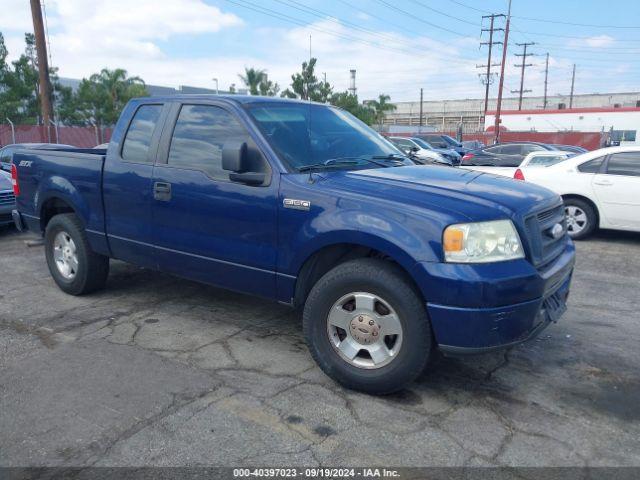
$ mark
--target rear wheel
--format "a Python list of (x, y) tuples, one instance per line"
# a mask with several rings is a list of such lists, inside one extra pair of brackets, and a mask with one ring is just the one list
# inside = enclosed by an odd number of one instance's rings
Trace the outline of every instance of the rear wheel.
[(387, 261), (365, 258), (347, 262), (336, 267), (321, 278), (311, 291), (305, 305), (303, 317), (305, 337), (314, 358), (324, 372), (338, 382), (349, 388), (375, 394), (387, 394), (399, 390), (418, 377), (425, 367), (432, 349), (432, 336), (425, 305), (404, 273), (395, 265)]
[(53, 217), (48, 223), (45, 233), (45, 251), (48, 267), (53, 278), (59, 287), (67, 293), (74, 295), (81, 295), (102, 288), (106, 282), (109, 270), (109, 258), (92, 251), (89, 244), (82, 224), (75, 214), (60, 214)]
[(588, 203), (580, 199), (574, 198), (569, 198), (564, 200), (567, 225), (567, 232), (571, 238), (577, 240), (585, 238), (591, 234), (595, 229), (597, 225), (597, 216), (593, 207)]

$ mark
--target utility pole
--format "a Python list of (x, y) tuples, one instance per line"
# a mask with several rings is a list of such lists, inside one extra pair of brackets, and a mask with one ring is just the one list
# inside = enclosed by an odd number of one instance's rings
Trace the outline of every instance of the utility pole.
[(420, 91), (420, 97), (419, 116), (419, 127), (422, 127), (423, 125), (423, 88), (421, 88)]
[(543, 109), (546, 109), (548, 103), (547, 99), (548, 81), (548, 76), (549, 58), (549, 54), (547, 51), (546, 55), (545, 68), (544, 93), (543, 104)]
[(504, 17), (504, 14), (494, 14), (482, 16), (482, 18), (490, 18), (490, 29), (481, 29), (481, 32), (489, 31), (489, 42), (480, 42), (480, 46), (488, 45), (488, 57), (486, 66), (484, 65), (477, 65), (476, 68), (486, 68), (485, 79), (484, 77), (483, 83), (485, 83), (485, 94), (484, 112), (485, 116), (488, 109), (489, 89), (492, 82), (491, 71), (491, 66), (500, 66), (500, 63), (492, 64), (492, 49), (493, 45), (502, 44), (502, 42), (493, 42), (493, 35), (495, 31), (502, 31), (505, 29), (499, 28), (494, 28), (494, 20), (498, 17)]
[(495, 137), (494, 142), (499, 144), (500, 132), (500, 127), (501, 119), (500, 119), (502, 99), (504, 83), (504, 74), (506, 59), (508, 44), (508, 39), (510, 26), (511, 10), (511, 0), (509, 0), (508, 11), (505, 27), (505, 31), (503, 43), (503, 48), (499, 86), (494, 127), (495, 131)]
[(520, 90), (512, 90), (511, 93), (519, 93), (518, 111), (522, 109), (522, 102), (523, 94), (532, 91), (530, 90), (524, 90), (524, 82), (525, 68), (534, 65), (526, 62), (527, 57), (535, 55), (531, 53), (527, 53), (527, 47), (535, 44), (535, 42), (527, 42), (523, 43), (516, 43), (517, 46), (523, 46), (523, 54), (515, 54), (515, 56), (522, 57), (522, 64), (515, 64), (516, 67), (521, 67)]
[(576, 64), (573, 64), (573, 68), (571, 86), (569, 109), (571, 109), (573, 105), (574, 88), (575, 80)]
[(39, 0), (30, 0), (36, 45), (37, 60), (39, 73), (39, 91), (43, 124), (47, 132), (47, 141), (50, 141), (51, 134), (50, 129), (50, 125), (52, 117), (51, 88), (49, 76), (46, 42), (41, 8)]

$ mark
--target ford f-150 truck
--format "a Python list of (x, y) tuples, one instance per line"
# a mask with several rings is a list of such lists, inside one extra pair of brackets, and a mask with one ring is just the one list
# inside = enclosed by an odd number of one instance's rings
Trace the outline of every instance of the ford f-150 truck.
[(105, 286), (111, 258), (303, 308), (303, 331), (314, 359), (329, 376), (350, 388), (381, 394), (398, 390), (421, 374), (436, 348), (446, 354), (476, 353), (510, 347), (534, 336), (564, 312), (574, 263), (574, 246), (567, 234), (561, 197), (544, 188), (478, 172), (439, 166), (418, 166), (385, 139), (345, 111), (323, 104), (262, 97), (213, 95), (133, 99), (122, 112), (107, 150), (25, 151), (15, 154), (12, 172), (18, 208), (13, 214), (17, 227), (43, 233), (48, 268), (59, 288), (72, 295), (84, 294)]

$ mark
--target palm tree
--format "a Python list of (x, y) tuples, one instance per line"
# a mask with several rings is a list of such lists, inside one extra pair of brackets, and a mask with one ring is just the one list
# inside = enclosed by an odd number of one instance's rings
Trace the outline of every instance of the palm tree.
[(266, 76), (266, 72), (262, 69), (250, 68), (245, 67), (245, 75), (239, 74), (238, 76), (249, 90), (251, 95), (259, 95), (259, 86)]
[(380, 94), (377, 101), (376, 99), (366, 103), (374, 109), (375, 122), (381, 126), (384, 120), (386, 113), (392, 111), (396, 110), (396, 105), (389, 103), (390, 96), (385, 94)]

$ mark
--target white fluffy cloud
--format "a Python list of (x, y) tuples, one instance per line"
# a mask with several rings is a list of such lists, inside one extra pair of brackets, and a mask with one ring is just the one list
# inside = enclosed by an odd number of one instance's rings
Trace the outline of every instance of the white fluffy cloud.
[[(482, 62), (484, 53), (470, 47), (477, 44), (477, 38), (461, 38), (455, 42), (442, 42), (428, 35), (413, 37), (379, 30), (367, 32), (354, 30), (331, 18), (319, 21), (307, 27), (288, 28), (250, 28), (238, 16), (199, 0), (156, 1), (152, 0), (111, 0), (107, 3), (82, 0), (46, 0), (53, 62), (64, 77), (83, 78), (105, 67), (121, 67), (153, 84), (171, 86), (186, 85), (214, 87), (213, 77), (218, 78), (221, 90), (233, 83), (239, 84), (238, 75), (247, 65), (266, 69), (271, 79), (277, 81), (284, 90), (290, 82), (290, 77), (309, 56), (309, 35), (312, 34), (312, 55), (318, 57), (318, 77), (324, 73), (339, 92), (349, 87), (349, 69), (356, 68), (359, 97), (363, 99), (371, 98), (382, 92), (389, 93), (395, 100), (417, 99), (420, 87), (425, 87), (425, 98), (481, 96), (482, 90), (475, 65)], [(239, 56), (232, 51), (225, 55), (195, 56), (191, 54), (168, 53), (161, 48), (166, 42), (190, 40), (197, 43), (201, 34), (223, 35), (242, 27), (248, 42), (256, 45), (256, 51)], [(15, 58), (23, 49), (23, 32), (31, 30), (29, 6), (25, 0), (4, 0), (10, 2), (11, 19), (0, 15), (0, 28), (5, 34), (10, 51)]]

